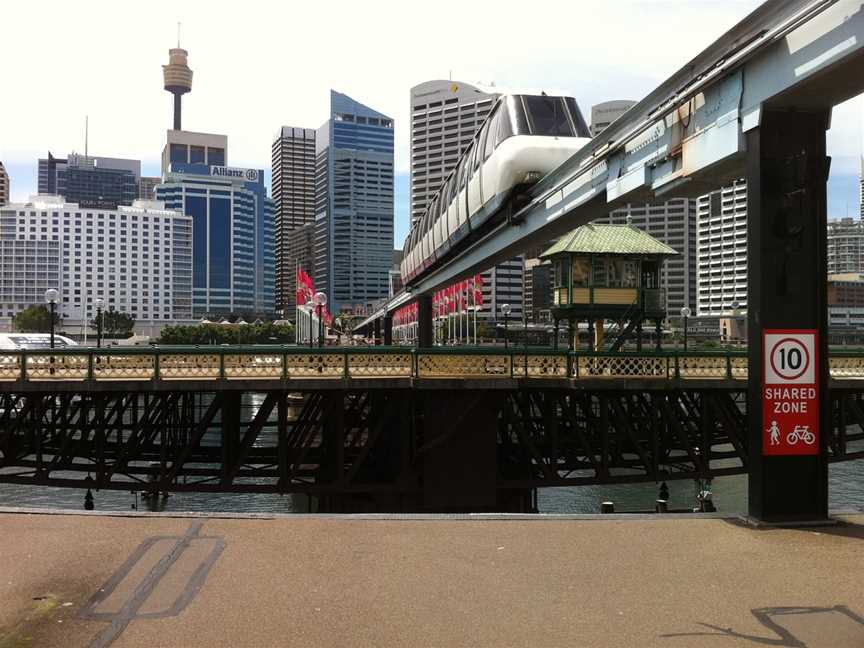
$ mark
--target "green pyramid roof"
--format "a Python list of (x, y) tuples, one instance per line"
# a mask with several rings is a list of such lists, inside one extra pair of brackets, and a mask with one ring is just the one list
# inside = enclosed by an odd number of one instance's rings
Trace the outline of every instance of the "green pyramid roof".
[(561, 237), (554, 245), (541, 254), (541, 258), (563, 253), (650, 255), (670, 256), (679, 254), (676, 250), (656, 239), (647, 233), (630, 225), (588, 224), (575, 229)]

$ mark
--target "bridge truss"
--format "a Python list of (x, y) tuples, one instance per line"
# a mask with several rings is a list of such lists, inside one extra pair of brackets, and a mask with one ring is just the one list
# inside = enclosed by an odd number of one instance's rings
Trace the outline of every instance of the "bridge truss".
[[(21, 379), (8, 383), (0, 396), (0, 482), (115, 490), (298, 493), (310, 495), (319, 511), (532, 511), (536, 506), (536, 488), (706, 478), (747, 472), (751, 450), (747, 441), (747, 377), (733, 372), (738, 354), (586, 354), (473, 350), (427, 353), (449, 372), (436, 378), (386, 377), (408, 354), (411, 367), (433, 366), (423, 353), (404, 349), (376, 350), (360, 363), (368, 369), (379, 363), (379, 378), (346, 378), (349, 350), (315, 353), (300, 349), (309, 370), (339, 365), (338, 375), (315, 379), (200, 379), (201, 366), (188, 368), (197, 378), (170, 380)], [(827, 447), (831, 462), (864, 458), (864, 382), (852, 377), (854, 356), (832, 358), (838, 375), (831, 386), (831, 425)], [(546, 358), (544, 367), (564, 367), (560, 375), (538, 373), (536, 378), (513, 375), (533, 357)], [(91, 350), (85, 366), (99, 364), (113, 352)], [(706, 373), (708, 365), (725, 368), (722, 372)], [(686, 372), (701, 365), (701, 377)], [(260, 349), (251, 366), (263, 361)]]

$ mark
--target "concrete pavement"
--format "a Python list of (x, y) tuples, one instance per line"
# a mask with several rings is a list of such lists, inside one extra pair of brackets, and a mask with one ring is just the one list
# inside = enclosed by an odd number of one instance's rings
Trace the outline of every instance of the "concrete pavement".
[(843, 516), (844, 525), (804, 530), (746, 528), (736, 521), (714, 518), (453, 520), (287, 517), (260, 519), (0, 513), (0, 646), (116, 647), (423, 646), (661, 646), (670, 648), (755, 646), (864, 647), (864, 515)]

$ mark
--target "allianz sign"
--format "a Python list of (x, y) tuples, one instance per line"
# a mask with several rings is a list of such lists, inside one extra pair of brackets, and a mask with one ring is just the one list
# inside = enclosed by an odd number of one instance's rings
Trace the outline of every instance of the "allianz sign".
[(220, 166), (210, 166), (210, 176), (229, 177), (243, 179), (250, 182), (257, 182), (259, 173), (258, 170), (252, 169), (245, 169)]

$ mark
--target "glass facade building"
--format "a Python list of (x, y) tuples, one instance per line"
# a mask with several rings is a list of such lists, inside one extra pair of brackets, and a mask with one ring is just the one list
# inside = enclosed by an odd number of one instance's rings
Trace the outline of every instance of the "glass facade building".
[(118, 205), (130, 205), (139, 197), (140, 161), (123, 159), (70, 154), (67, 159), (54, 158), (49, 152), (48, 158), (39, 160), (38, 189), (40, 194), (62, 195), (69, 202), (77, 203), (83, 206), (102, 208), (112, 208)]
[(394, 214), (393, 172), (394, 158), (393, 120), (341, 93), (331, 91), (330, 119), (316, 133), (315, 190), (315, 284), (328, 295), (331, 312), (365, 305), (387, 297), (389, 293), (389, 272), (392, 266)]
[(162, 184), (156, 188), (156, 195), (170, 209), (181, 211), (192, 218), (193, 241), (192, 250), (193, 318), (231, 314), (269, 314), (274, 312), (274, 230), (275, 208), (266, 191), (263, 171), (197, 164), (173, 163)]

